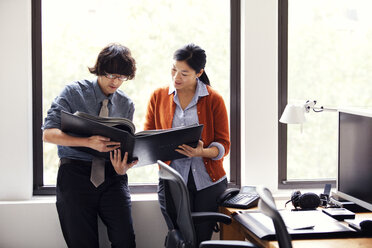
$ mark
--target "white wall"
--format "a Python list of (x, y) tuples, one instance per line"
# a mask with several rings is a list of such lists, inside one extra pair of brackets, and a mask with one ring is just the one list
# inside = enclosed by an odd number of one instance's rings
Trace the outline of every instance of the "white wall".
[[(32, 198), (32, 142), (31, 81), (31, 0), (0, 0), (0, 106), (6, 106), (1, 108), (0, 138), (0, 155), (2, 159), (0, 163), (0, 247), (30, 248), (35, 247), (65, 247), (59, 225), (54, 203), (54, 197), (40, 200)], [(277, 30), (277, 1), (267, 0), (242, 0), (242, 11), (244, 15), (242, 20), (243, 68), (243, 85), (242, 98), (244, 106), (242, 116), (243, 130), (242, 147), (243, 161), (243, 184), (263, 184), (275, 191), (277, 187)], [(140, 196), (133, 196), (133, 217), (137, 243), (137, 247), (162, 247), (165, 233), (165, 226), (159, 210), (155, 196), (145, 200)]]
[(1, 113), (0, 144), (0, 156), (1, 160), (0, 165), (0, 199), (29, 199), (32, 195), (32, 134), (31, 89), (32, 85), (31, 70), (31, 2), (24, 0), (0, 0), (0, 32), (1, 36), (0, 43), (0, 109)]
[[(55, 197), (46, 197), (48, 198), (19, 201), (4, 201), (0, 202), (0, 248), (53, 248), (66, 247), (61, 231), (55, 206)], [(163, 247), (165, 237), (167, 230), (161, 214), (157, 200), (156, 195), (148, 196), (141, 195), (133, 197), (132, 208), (132, 214), (134, 221), (134, 226), (136, 237), (137, 248), (158, 247)], [(108, 240), (106, 229), (100, 221), (99, 230), (101, 248), (106, 248), (110, 247)]]
[(278, 33), (277, 29), (278, 23), (278, 5), (277, 1), (267, 0), (242, 0), (242, 8), (245, 12), (242, 24), (242, 35), (243, 43), (242, 58), (242, 72), (243, 80), (242, 82), (243, 90), (244, 109), (242, 113), (242, 119), (244, 130), (244, 135), (242, 139), (242, 149), (244, 170), (242, 179), (243, 184), (264, 185), (273, 191), (277, 191), (278, 163), (278, 116), (277, 112), (278, 106), (278, 82), (277, 78), (278, 72), (278, 53), (277, 49), (278, 45)]

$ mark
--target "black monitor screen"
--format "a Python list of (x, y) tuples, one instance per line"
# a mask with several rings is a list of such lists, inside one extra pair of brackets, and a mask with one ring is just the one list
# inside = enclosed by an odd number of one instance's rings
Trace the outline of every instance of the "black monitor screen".
[(338, 191), (357, 199), (354, 202), (369, 209), (372, 205), (372, 116), (339, 112), (339, 151), (338, 184)]

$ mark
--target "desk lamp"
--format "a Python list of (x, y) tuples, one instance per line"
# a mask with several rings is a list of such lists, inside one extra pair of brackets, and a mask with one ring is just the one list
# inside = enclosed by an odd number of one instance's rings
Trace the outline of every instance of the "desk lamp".
[(306, 121), (305, 114), (310, 112), (311, 109), (315, 112), (332, 111), (337, 111), (337, 109), (327, 108), (322, 107), (324, 106), (317, 107), (315, 106), (317, 102), (316, 100), (310, 101), (308, 99), (304, 105), (299, 105), (287, 104), (284, 110), (280, 119), (278, 120), (282, 123), (289, 124), (301, 124), (305, 122)]

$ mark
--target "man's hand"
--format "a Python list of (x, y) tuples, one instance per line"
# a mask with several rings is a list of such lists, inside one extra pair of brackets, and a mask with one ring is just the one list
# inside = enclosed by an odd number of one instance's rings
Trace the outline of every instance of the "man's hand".
[(113, 166), (117, 174), (122, 175), (126, 174), (126, 172), (136, 164), (138, 163), (138, 160), (136, 160), (128, 164), (127, 161), (128, 157), (128, 153), (126, 151), (123, 160), (121, 160), (121, 151), (120, 149), (116, 149), (116, 150), (110, 152), (110, 159)]
[(92, 136), (88, 138), (88, 147), (89, 147), (100, 152), (109, 152), (114, 150), (120, 147), (120, 142), (118, 142), (110, 141), (110, 138), (105, 137), (97, 135), (96, 136)]
[(185, 144), (178, 146), (179, 149), (174, 150), (188, 157), (203, 157), (204, 148), (203, 147), (204, 144), (203, 141), (199, 140), (196, 148), (194, 148)]

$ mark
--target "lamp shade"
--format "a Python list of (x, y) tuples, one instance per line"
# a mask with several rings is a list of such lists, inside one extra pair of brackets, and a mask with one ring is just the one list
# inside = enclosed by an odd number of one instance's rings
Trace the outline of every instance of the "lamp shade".
[(279, 121), (283, 123), (290, 124), (300, 124), (306, 121), (305, 116), (305, 110), (304, 106), (298, 106), (290, 104), (287, 104), (285, 108)]

